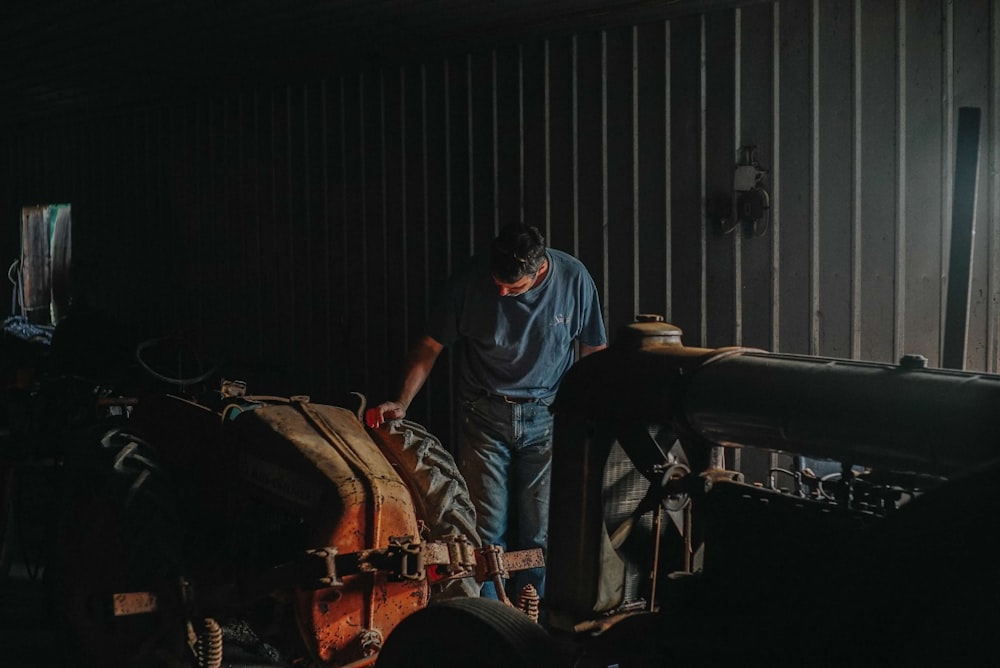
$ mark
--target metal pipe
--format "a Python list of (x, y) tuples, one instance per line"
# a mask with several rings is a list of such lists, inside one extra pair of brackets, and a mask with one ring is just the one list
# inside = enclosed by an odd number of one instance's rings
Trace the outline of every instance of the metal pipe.
[(823, 358), (750, 352), (726, 358), (697, 370), (681, 398), (678, 419), (702, 439), (714, 445), (784, 451), (871, 467), (949, 475), (1000, 456), (1000, 376)]
[(792, 453), (870, 467), (946, 476), (1000, 457), (1000, 375), (926, 368), (923, 358), (906, 355), (899, 365), (807, 356), (786, 355), (742, 348), (698, 349), (665, 340), (650, 323), (637, 323), (624, 331), (612, 347), (581, 360), (567, 373), (553, 407), (554, 413), (623, 425), (631, 423), (670, 424), (695, 455), (690, 467), (696, 471), (711, 468), (712, 447), (751, 447)]

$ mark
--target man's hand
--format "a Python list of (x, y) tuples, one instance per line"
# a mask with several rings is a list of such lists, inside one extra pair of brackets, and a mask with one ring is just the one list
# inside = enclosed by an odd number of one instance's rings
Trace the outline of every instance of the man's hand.
[(365, 413), (365, 421), (368, 427), (373, 428), (378, 428), (385, 422), (391, 420), (404, 418), (406, 414), (406, 408), (399, 402), (389, 401), (391, 402), (385, 402), (367, 410)]
[(425, 335), (412, 348), (408, 358), (401, 389), (397, 397), (398, 401), (385, 402), (367, 410), (365, 414), (365, 422), (369, 428), (378, 428), (386, 421), (405, 418), (407, 408), (426, 380), (443, 346), (431, 337)]

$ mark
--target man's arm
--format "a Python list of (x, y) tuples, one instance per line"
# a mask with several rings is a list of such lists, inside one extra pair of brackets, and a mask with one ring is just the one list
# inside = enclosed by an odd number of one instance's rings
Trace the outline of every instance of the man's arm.
[(582, 358), (587, 356), (591, 354), (607, 348), (607, 344), (602, 344), (598, 346), (590, 346), (581, 342), (580, 345), (580, 357)]
[(372, 428), (380, 427), (385, 421), (404, 418), (408, 407), (427, 379), (444, 345), (429, 336), (424, 336), (412, 348), (407, 358), (402, 384), (397, 400), (386, 402), (367, 410), (365, 414), (365, 423)]

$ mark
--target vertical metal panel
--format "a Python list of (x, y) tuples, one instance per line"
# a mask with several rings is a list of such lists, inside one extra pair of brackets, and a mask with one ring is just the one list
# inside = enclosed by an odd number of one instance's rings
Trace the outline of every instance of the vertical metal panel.
[(1000, 0), (992, 0), (989, 9), (989, 42), (990, 82), (989, 113), (986, 117), (986, 153), (988, 181), (983, 189), (989, 204), (988, 242), (989, 306), (987, 310), (989, 330), (985, 370), (996, 373), (1000, 367)]
[[(456, 146), (464, 146), (470, 151), (467, 142), (462, 141), (463, 119), (467, 119), (469, 107), (466, 97), (468, 88), (467, 66), (462, 67), (456, 62), (454, 69), (446, 60), (445, 67), (446, 122), (447, 148), (445, 158), (447, 165), (447, 193), (446, 238), (448, 242), (445, 266), (450, 276), (458, 267), (454, 258), (456, 248), (461, 248), (459, 235), (456, 229), (456, 218), (461, 210), (456, 202), (464, 196), (471, 203), (470, 189), (461, 185), (458, 173), (472, 173), (468, 164), (471, 160), (471, 153), (464, 163), (460, 161), (455, 150)], [(448, 397), (444, 415), (449, 437), (454, 438), (455, 431), (451, 416), (456, 395), (454, 384), (456, 371), (455, 352), (451, 349), (445, 353), (444, 367), (436, 369), (446, 391), (441, 393)]]
[(577, 207), (576, 254), (590, 270), (601, 293), (602, 305), (607, 306), (605, 265), (606, 255), (605, 234), (607, 195), (605, 191), (606, 153), (605, 149), (606, 139), (605, 128), (604, 33), (580, 35), (576, 40), (576, 151), (575, 170), (577, 182), (576, 203)]
[[(289, 346), (292, 340), (291, 331), (286, 323), (289, 304), (285, 299), (286, 293), (291, 287), (288, 275), (291, 264), (288, 211), (289, 204), (288, 183), (289, 90), (287, 86), (270, 91), (268, 101), (268, 119), (267, 128), (271, 163), (268, 198), (269, 208), (264, 235), (268, 242), (262, 249), (262, 260), (266, 265), (267, 286), (264, 292), (265, 299), (264, 324), (264, 347), (269, 354), (275, 355), (276, 363), (284, 371), (290, 367)], [(200, 295), (199, 306), (205, 295)], [(196, 140), (195, 151), (200, 145)]]
[[(382, 135), (383, 131), (382, 117), (384, 108), (382, 70), (365, 71), (362, 76), (360, 105), (361, 179), (362, 217), (360, 221), (364, 231), (361, 251), (364, 265), (362, 274), (364, 302), (362, 320), (363, 339), (360, 343), (360, 350), (387, 349), (387, 328), (380, 325), (385, 319), (386, 264), (383, 192), (384, 159)], [(382, 382), (387, 369), (387, 362), (384, 356), (364, 356), (364, 373), (361, 387), (375, 387), (376, 377)]]
[(863, 280), (861, 296), (861, 358), (886, 361), (894, 358), (894, 300), (893, 287), (895, 280), (895, 202), (892, 195), (896, 181), (896, 102), (895, 86), (887, 83), (896, 81), (896, 16), (894, 3), (862, 3), (862, 28), (861, 41), (862, 67), (859, 93), (864, 99), (860, 124), (862, 140), (860, 209), (861, 215), (861, 261)]
[[(121, 165), (122, 173), (116, 186), (123, 188), (122, 198), (125, 210), (135, 211), (136, 201), (135, 197), (136, 175), (131, 157), (132, 152), (125, 149), (135, 138), (127, 118), (118, 118), (116, 130), (112, 130), (109, 121), (107, 144), (114, 161)], [(116, 229), (116, 235), (123, 247), (136, 248), (136, 237), (133, 226), (124, 223), (123, 217), (116, 216), (108, 223)], [(120, 311), (124, 310), (123, 306), (132, 300), (134, 283), (116, 292), (116, 310)], [(135, 262), (137, 254), (133, 253), (125, 259), (126, 272), (134, 276), (137, 270)], [(113, 170), (108, 170), (108, 179), (114, 179)]]
[(819, 354), (819, 345), (820, 269), (819, 255), (820, 185), (820, 94), (821, 90), (820, 69), (820, 9), (819, 0), (812, 1), (811, 41), (811, 71), (810, 82), (811, 86), (810, 169), (809, 268), (809, 354)]
[(631, 46), (632, 75), (631, 80), (631, 132), (632, 168), (631, 172), (632, 184), (632, 240), (632, 252), (634, 259), (632, 277), (632, 291), (633, 295), (632, 312), (639, 313), (640, 278), (641, 272), (639, 253), (640, 226), (639, 221), (640, 210), (639, 193), (639, 124), (638, 120), (639, 106), (639, 88), (638, 27), (632, 27)]
[(851, 0), (836, 0), (819, 4), (815, 20), (817, 26), (822, 26), (815, 46), (818, 57), (817, 108), (816, 138), (815, 207), (814, 244), (816, 248), (817, 301), (813, 306), (817, 354), (842, 358), (850, 357), (852, 290), (852, 148), (852, 61), (853, 18)]
[[(406, 296), (399, 307), (407, 314), (404, 329), (400, 336), (403, 345), (395, 349), (395, 357), (389, 356), (390, 374), (386, 380), (389, 398), (397, 392), (400, 380), (403, 355), (423, 332), (430, 308), (429, 221), (431, 206), (428, 195), (428, 181), (430, 170), (428, 147), (430, 131), (428, 120), (428, 68), (426, 64), (401, 69), (399, 97), (402, 101), (400, 116), (402, 151), (400, 193), (404, 200), (400, 214), (405, 226), (406, 235), (401, 245), (405, 264), (403, 274)], [(431, 384), (417, 406), (423, 407), (425, 414), (429, 409), (428, 397)]]
[[(942, 143), (939, 161), (942, 166), (940, 225), (938, 241), (940, 264), (940, 284), (939, 313), (944, 314), (947, 307), (947, 287), (948, 257), (950, 253), (950, 219), (953, 202), (954, 174), (952, 168), (955, 146), (956, 111), (954, 107), (954, 28), (953, 5), (951, 0), (944, 0), (941, 17), (942, 46), (940, 72), (942, 92)], [(938, 329), (938, 350), (934, 360), (937, 365), (943, 357), (944, 343), (944, 326)]]
[[(98, 192), (107, 192), (109, 166), (107, 155), (108, 147), (106, 127), (107, 121), (97, 122), (91, 129), (91, 154), (94, 160), (92, 187)], [(118, 292), (110, 289), (107, 279), (101, 280), (99, 267), (108, 257), (102, 255), (97, 247), (97, 239), (83, 240), (84, 248), (89, 252), (88, 256), (96, 259), (95, 266), (99, 281), (95, 284), (95, 289), (98, 308), (107, 309), (115, 313), (120, 305)], [(92, 213), (97, 220), (107, 220), (110, 213), (108, 200), (97, 196), (92, 203)], [(44, 177), (42, 171), (37, 171), (31, 180), (36, 184), (40, 183)], [(39, 203), (39, 192), (32, 195), (35, 203)], [(86, 236), (77, 234), (78, 240)], [(111, 228), (113, 236), (113, 224), (107, 226)], [(43, 188), (42, 196), (47, 195)], [(77, 225), (78, 232), (81, 226)]]
[[(451, 188), (450, 111), (451, 99), (449, 62), (444, 61), (428, 65), (425, 70), (423, 97), (423, 119), (425, 131), (422, 151), (425, 170), (423, 188), (426, 205), (424, 223), (425, 234), (423, 255), (415, 260), (422, 260), (426, 274), (425, 282), (426, 296), (424, 311), (428, 315), (432, 301), (440, 294), (442, 282), (451, 269), (449, 250), (452, 238)], [(438, 364), (428, 381), (427, 390), (419, 399), (425, 402), (423, 411), (418, 404), (413, 415), (440, 428), (440, 435), (453, 444), (451, 377), (451, 355), (446, 355)], [(405, 350), (393, 351), (396, 360), (402, 360)]]
[[(491, 191), (492, 197), (492, 216), (493, 224), (492, 231), (494, 236), (500, 227), (500, 189), (499, 185), (500, 175), (500, 153), (498, 145), (499, 124), (500, 124), (498, 108), (499, 104), (497, 51), (493, 50), (491, 54), (491, 76), (490, 80), (491, 102), (491, 127), (492, 187)], [(515, 197), (514, 202), (518, 202)]]
[(311, 381), (311, 372), (307, 369), (311, 335), (308, 313), (309, 291), (303, 288), (310, 284), (308, 249), (311, 235), (308, 216), (309, 203), (308, 140), (309, 127), (305, 110), (308, 106), (308, 86), (296, 85), (288, 88), (286, 92), (287, 117), (286, 128), (287, 181), (286, 186), (285, 226), (288, 231), (284, 236), (288, 238), (288, 267), (285, 278), (288, 291), (287, 300), (287, 321), (283, 322), (288, 328), (287, 344), (289, 348), (288, 363), (290, 376), (301, 379), (304, 388), (309, 388)]
[[(303, 222), (305, 226), (306, 244), (303, 250), (306, 269), (297, 280), (305, 282), (301, 303), (305, 342), (301, 365), (307, 381), (305, 391), (314, 392), (316, 388), (329, 386), (328, 372), (324, 365), (311, 365), (310, 360), (324, 356), (323, 348), (328, 338), (326, 309), (321, 306), (330, 302), (325, 270), (326, 262), (325, 252), (328, 247), (324, 207), (325, 202), (323, 153), (324, 149), (324, 82), (314, 82), (305, 87), (302, 114), (304, 131), (302, 135), (305, 176)], [(227, 234), (237, 260), (241, 257), (242, 238), (237, 225)], [(232, 163), (237, 136), (228, 136), (228, 160)], [(239, 307), (230, 298), (232, 323), (238, 321), (238, 315), (232, 310)], [(237, 162), (228, 170), (239, 173), (241, 166)]]
[(903, 106), (908, 109), (905, 139), (906, 173), (904, 197), (906, 220), (905, 254), (908, 280), (904, 283), (904, 353), (922, 354), (937, 365), (941, 327), (942, 260), (940, 247), (932, 242), (939, 238), (942, 227), (942, 196), (945, 171), (950, 171), (942, 161), (942, 70), (941, 3), (937, 0), (907, 0), (907, 19), (906, 96)]
[(673, 236), (674, 220), (672, 216), (672, 206), (673, 198), (671, 165), (672, 147), (671, 113), (672, 105), (671, 85), (672, 57), (671, 24), (667, 21), (664, 26), (664, 55), (665, 59), (663, 76), (664, 82), (664, 132), (665, 136), (664, 147), (664, 179), (665, 237), (664, 253), (666, 258), (665, 275), (666, 297), (665, 313), (669, 317), (673, 309), (673, 297), (674, 289), (672, 268), (673, 256)]
[(345, 379), (348, 388), (367, 387), (367, 351), (371, 343), (368, 334), (368, 272), (366, 227), (368, 222), (365, 203), (367, 160), (365, 149), (367, 145), (366, 126), (363, 122), (365, 106), (365, 76), (360, 74), (355, 76), (345, 76), (342, 86), (343, 141), (344, 217), (344, 244), (345, 290), (342, 305), (345, 331), (341, 341), (347, 356), (347, 371)]
[[(989, 55), (991, 51), (989, 26), (990, 0), (970, 0), (961, 3), (954, 15), (955, 54), (954, 87), (956, 108), (968, 106), (986, 110), (990, 100), (989, 85), (991, 79)], [(989, 328), (996, 325), (988, 321), (988, 250), (987, 217), (990, 210), (985, 197), (979, 197), (976, 206), (975, 216), (978, 240), (973, 249), (972, 266), (972, 289), (969, 305), (969, 319), (965, 369), (984, 369), (989, 364), (986, 355)], [(988, 151), (980, 150), (980, 176), (987, 173), (982, 163)], [(984, 130), (981, 141), (990, 137)], [(985, 192), (987, 188), (979, 187), (979, 193)]]
[(219, 298), (216, 311), (221, 322), (217, 334), (213, 336), (213, 350), (226, 349), (218, 343), (221, 336), (229, 336), (234, 331), (241, 331), (238, 310), (237, 300), (229, 296), (229, 268), (243, 266), (243, 259), (240, 250), (240, 239), (237, 226), (236, 206), (233, 200), (234, 182), (238, 180), (240, 164), (233, 158), (233, 152), (236, 147), (234, 140), (234, 119), (232, 111), (236, 102), (231, 98), (225, 98), (218, 104), (219, 124), (218, 130), (220, 146), (218, 146), (216, 169), (220, 180), (219, 189), (219, 216), (217, 220), (222, 257), (222, 261), (216, 264), (216, 277)]
[(577, 241), (577, 208), (576, 139), (577, 127), (576, 100), (575, 37), (545, 42), (546, 116), (546, 227), (549, 242), (552, 246), (575, 253)]
[(525, 207), (525, 103), (524, 56), (523, 47), (518, 44), (517, 55), (518, 125), (518, 190), (519, 194), (518, 201), (518, 213), (517, 220), (523, 223)]
[[(336, 136), (336, 123), (331, 121), (331, 101), (330, 82), (325, 79), (320, 82), (319, 96), (319, 145), (316, 151), (318, 164), (319, 187), (318, 224), (320, 232), (316, 255), (318, 259), (315, 280), (322, 289), (317, 292), (327, 299), (327, 303), (316, 306), (320, 321), (320, 332), (317, 338), (317, 346), (325, 346), (326, 354), (320, 353), (318, 357), (329, 361), (320, 368), (322, 387), (327, 391), (336, 385), (336, 375), (334, 366), (329, 360), (336, 354), (330, 347), (336, 336), (335, 321), (335, 309), (330, 308), (330, 304), (335, 303), (336, 298), (334, 230), (331, 221), (335, 207), (331, 185), (333, 169), (332, 137)], [(245, 163), (245, 153), (243, 149), (245, 121), (241, 97), (240, 116), (240, 165)], [(240, 233), (244, 246), (245, 257), (247, 242), (245, 233)], [(245, 200), (241, 200), (241, 210), (245, 210)], [(240, 220), (246, 220), (247, 216), (241, 212)]]
[(898, 359), (902, 352), (902, 340), (905, 335), (905, 322), (906, 248), (905, 244), (907, 220), (904, 197), (906, 185), (907, 171), (906, 149), (907, 123), (906, 93), (907, 87), (906, 70), (906, 0), (900, 0), (897, 11), (896, 54), (897, 83), (896, 98), (896, 147), (897, 151), (896, 174), (896, 193), (895, 266), (896, 273), (894, 283), (894, 326), (892, 355), (894, 359)]
[[(455, 113), (461, 109), (458, 92), (452, 86), (453, 77), (450, 62), (446, 60), (443, 64), (444, 128), (445, 137), (444, 146), (445, 178), (444, 190), (445, 194), (445, 236), (447, 253), (444, 266), (449, 274), (453, 271), (454, 267), (451, 254), (454, 236), (453, 227), (455, 212), (456, 187), (455, 178), (455, 169), (458, 164), (455, 154), (455, 143), (458, 138), (454, 133), (461, 123), (456, 121)], [(466, 118), (463, 112), (458, 118)]]
[(862, 310), (862, 210), (861, 203), (862, 181), (861, 174), (862, 152), (862, 37), (863, 33), (862, 24), (861, 0), (854, 0), (853, 12), (852, 57), (852, 101), (851, 114), (852, 118), (851, 201), (851, 306), (850, 321), (851, 331), (850, 358), (855, 359), (860, 357), (862, 322), (861, 318)]
[[(390, 252), (389, 230), (390, 200), (397, 201), (397, 195), (389, 196), (390, 172), (394, 170), (390, 167), (387, 146), (387, 118), (389, 103), (387, 99), (386, 69), (380, 68), (376, 77), (372, 76), (372, 104), (378, 107), (368, 115), (377, 123), (370, 135), (377, 146), (369, 152), (378, 161), (373, 167), (370, 189), (372, 220), (371, 230), (374, 234), (370, 239), (369, 249), (373, 266), (382, 266), (382, 271), (368, 271), (371, 303), (380, 306), (379, 310), (370, 316), (371, 322), (389, 322), (394, 316), (389, 306), (389, 293), (397, 286), (399, 262), (389, 258), (400, 258), (398, 254)], [(372, 357), (369, 367), (370, 376), (366, 385), (372, 388), (384, 388), (384, 392), (388, 393), (387, 382), (390, 372), (387, 357)], [(369, 330), (371, 345), (389, 350), (397, 328), (380, 327), (375, 330)], [(394, 235), (402, 231), (394, 226)]]
[(771, 34), (772, 62), (771, 82), (772, 94), (772, 139), (771, 162), (772, 169), (771, 186), (770, 218), (771, 260), (770, 268), (771, 274), (771, 350), (781, 350), (780, 343), (780, 296), (781, 274), (780, 269), (781, 245), (782, 178), (781, 145), (781, 103), (782, 99), (780, 81), (782, 73), (781, 64), (782, 59), (781, 38), (782, 13), (780, 2), (773, 5), (773, 25)]
[(773, 111), (775, 96), (773, 77), (769, 75), (775, 59), (775, 8), (769, 4), (740, 9), (739, 46), (735, 54), (738, 77), (735, 147), (755, 144), (759, 163), (769, 172), (764, 179), (771, 198), (770, 225), (766, 233), (759, 237), (741, 235), (737, 248), (740, 252), (740, 267), (736, 275), (740, 307), (735, 319), (741, 335), (732, 343), (768, 349), (772, 344), (772, 322), (773, 300), (772, 244), (776, 238), (774, 227), (774, 207), (777, 202), (774, 191), (776, 168), (774, 163), (775, 117)]
[(550, 156), (548, 90), (547, 43), (537, 42), (519, 47), (518, 69), (520, 102), (519, 117), (519, 174), (520, 206), (519, 219), (536, 226), (549, 238), (550, 234), (549, 225), (550, 208), (548, 199), (550, 174)]
[(706, 208), (706, 144), (708, 134), (706, 130), (707, 114), (706, 109), (708, 94), (707, 89), (706, 18), (702, 15), (699, 22), (699, 45), (698, 96), (699, 103), (698, 114), (698, 149), (699, 163), (697, 196), (698, 200), (698, 255), (700, 260), (698, 285), (699, 289), (699, 343), (703, 346), (708, 345), (708, 280)]
[[(20, 165), (15, 169), (18, 145), (16, 143), (4, 142), (0, 156), (0, 213), (4, 220), (18, 220), (19, 210), (17, 203), (18, 195), (15, 194), (21, 185), (15, 174), (19, 171)], [(19, 258), (20, 250), (19, 229), (18, 225), (0, 225), (0, 247), (8, 251), (3, 257), (4, 261), (14, 262)], [(15, 295), (11, 305), (12, 315), (17, 307)], [(8, 272), (13, 264), (7, 264)]]
[[(266, 242), (263, 237), (261, 223), (263, 191), (261, 170), (263, 145), (262, 138), (261, 101), (259, 93), (255, 92), (250, 102), (252, 110), (251, 141), (253, 145), (254, 166), (252, 175), (254, 186), (252, 191), (253, 221), (253, 250), (250, 275), (253, 279), (248, 286), (252, 293), (261, 296), (255, 301), (254, 336), (256, 344), (254, 352), (257, 359), (264, 359), (264, 314), (263, 301), (265, 284), (263, 274), (263, 250)], [(175, 311), (174, 316), (175, 321), (177, 316)]]
[[(399, 84), (392, 87), (398, 104), (390, 116), (390, 128), (395, 128), (391, 135), (390, 146), (395, 146), (388, 167), (396, 179), (395, 185), (390, 187), (390, 196), (394, 191), (398, 199), (393, 210), (401, 231), (389, 224), (387, 244), (391, 264), (394, 254), (400, 258), (397, 279), (389, 281), (389, 319), (402, 316), (403, 324), (395, 333), (393, 349), (405, 351), (413, 342), (414, 332), (421, 331), (424, 326), (427, 294), (424, 287), (425, 275), (423, 267), (426, 254), (426, 239), (422, 229), (424, 202), (421, 178), (422, 172), (420, 142), (423, 134), (424, 114), (422, 108), (421, 69), (400, 67), (396, 71)], [(394, 393), (398, 382), (398, 373), (395, 366), (391, 365), (386, 381), (388, 391)]]
[[(742, 99), (741, 95), (742, 85), (742, 73), (740, 65), (740, 55), (743, 49), (742, 42), (742, 11), (737, 8), (734, 12), (733, 41), (734, 45), (732, 57), (733, 77), (733, 131), (731, 139), (733, 146), (734, 155), (738, 155), (741, 144), (741, 135)], [(734, 295), (733, 312), (733, 344), (741, 346), (743, 339), (743, 291), (742, 286), (743, 276), (742, 255), (743, 247), (741, 234), (736, 234), (734, 238), (733, 251), (734, 256), (733, 263), (733, 291)]]
[(201, 209), (200, 214), (206, 240), (204, 253), (203, 282), (200, 297), (204, 327), (198, 327), (191, 334), (191, 339), (199, 349), (214, 357), (217, 339), (215, 334), (224, 331), (223, 324), (225, 316), (226, 300), (220, 298), (220, 267), (228, 265), (229, 245), (225, 243), (221, 227), (223, 215), (223, 194), (224, 188), (222, 176), (224, 169), (222, 154), (225, 142), (222, 136), (224, 99), (209, 101), (205, 108), (204, 131), (204, 163), (206, 187), (202, 189)]
[(553, 184), (552, 177), (552, 92), (551, 42), (546, 39), (543, 44), (543, 52), (544, 56), (542, 64), (544, 118), (543, 116), (544, 131), (544, 229), (547, 239), (551, 239), (552, 203)]
[(633, 140), (634, 145), (633, 188), (636, 258), (634, 311), (662, 314), (669, 319), (670, 266), (669, 243), (670, 222), (668, 216), (670, 198), (669, 167), (669, 68), (668, 23), (641, 25), (635, 35), (634, 117)]
[(703, 264), (702, 243), (703, 221), (701, 183), (702, 156), (700, 138), (702, 134), (700, 91), (701, 87), (701, 19), (694, 17), (671, 21), (670, 30), (671, 55), (669, 60), (671, 89), (670, 93), (671, 105), (670, 131), (671, 141), (670, 187), (672, 195), (670, 216), (672, 223), (672, 253), (670, 269), (674, 288), (670, 319), (684, 331), (685, 342), (690, 345), (702, 345), (702, 278)]
[(602, 126), (605, 138), (604, 163), (605, 201), (603, 268), (605, 318), (613, 331), (634, 319), (637, 290), (635, 279), (637, 264), (635, 237), (636, 216), (635, 185), (635, 55), (635, 32), (630, 28), (619, 29), (604, 32), (604, 115)]
[(572, 57), (571, 66), (572, 88), (572, 191), (573, 223), (572, 227), (573, 251), (575, 255), (579, 255), (580, 219), (580, 144), (579, 81), (580, 63), (578, 38), (575, 34), (572, 38)]
[[(146, 238), (145, 252), (143, 256), (146, 263), (145, 273), (162, 278), (147, 283), (146, 289), (148, 293), (141, 295), (143, 299), (149, 298), (163, 310), (168, 304), (164, 282), (162, 277), (167, 275), (170, 253), (164, 252), (163, 233), (168, 223), (168, 217), (165, 210), (167, 201), (162, 184), (165, 180), (166, 168), (166, 157), (164, 135), (164, 120), (165, 114), (163, 110), (152, 110), (144, 119), (145, 127), (144, 131), (145, 137), (144, 153), (142, 161), (146, 170), (146, 189), (144, 196), (148, 212), (148, 224), (141, 227)], [(72, 157), (79, 153), (79, 137), (68, 136), (67, 140), (73, 143)], [(78, 199), (79, 187), (79, 177), (74, 173), (75, 184), (72, 190), (74, 199)]]
[[(346, 304), (349, 291), (350, 274), (348, 260), (350, 249), (347, 224), (348, 190), (347, 166), (345, 81), (342, 77), (326, 83), (326, 123), (327, 127), (326, 162), (326, 174), (331, 180), (327, 186), (327, 209), (331, 217), (327, 224), (331, 228), (329, 253), (330, 261), (326, 276), (330, 286), (331, 304), (327, 307), (330, 312), (331, 326), (331, 336), (327, 343), (329, 347), (328, 365), (333, 368), (334, 387), (345, 388), (350, 385), (350, 372), (349, 323)], [(333, 226), (335, 220), (340, 222), (339, 226)]]
[[(381, 197), (383, 201), (383, 240), (385, 308), (384, 322), (398, 323), (393, 327), (384, 327), (386, 350), (405, 350), (412, 342), (409, 336), (411, 322), (419, 311), (410, 297), (411, 286), (408, 251), (412, 241), (412, 232), (408, 212), (409, 191), (407, 181), (408, 153), (408, 124), (409, 101), (406, 96), (407, 73), (401, 66), (382, 70), (381, 90), (382, 102), (380, 139), (382, 146), (382, 180)], [(383, 396), (392, 396), (398, 389), (398, 361), (388, 356), (381, 356), (382, 370), (372, 388), (381, 388)]]
[(780, 312), (778, 338), (782, 352), (807, 353), (810, 349), (810, 328), (812, 320), (811, 277), (812, 175), (812, 94), (812, 2), (782, 3), (779, 35), (780, 101), (776, 122), (780, 149), (775, 155), (780, 164), (780, 190), (776, 192), (780, 208), (780, 223), (772, 233), (780, 235), (780, 254), (777, 258)]
[(281, 161), (279, 167), (276, 194), (279, 205), (276, 214), (276, 244), (279, 269), (277, 290), (284, 298), (280, 300), (271, 329), (273, 339), (284, 353), (282, 361), (290, 377), (301, 378), (298, 362), (299, 351), (296, 340), (300, 325), (297, 316), (298, 303), (301, 297), (297, 292), (296, 272), (299, 259), (296, 254), (300, 244), (297, 211), (300, 203), (298, 189), (297, 168), (300, 164), (296, 150), (295, 134), (300, 118), (293, 99), (297, 90), (293, 85), (285, 85), (282, 90), (275, 120), (280, 123), (275, 134), (280, 149)]
[[(453, 95), (456, 112), (452, 116), (454, 120), (455, 136), (452, 144), (453, 158), (455, 169), (455, 187), (452, 194), (456, 201), (451, 222), (451, 231), (453, 235), (452, 254), (452, 269), (457, 269), (475, 250), (473, 232), (473, 224), (476, 219), (477, 194), (474, 186), (476, 175), (475, 163), (479, 147), (474, 140), (475, 118), (473, 100), (474, 86), (472, 72), (473, 56), (469, 55), (464, 59), (460, 69), (456, 61)], [(482, 116), (480, 125), (490, 121), (489, 116)], [(464, 210), (457, 205), (464, 201)], [(464, 224), (461, 216), (465, 212)]]
[[(109, 119), (102, 119), (93, 129), (94, 182), (93, 187), (99, 192), (107, 193), (110, 185), (111, 161), (109, 153), (110, 149), (108, 129)], [(109, 289), (109, 282), (105, 279), (96, 286), (102, 293), (98, 297), (100, 307), (108, 309), (112, 312), (121, 312), (120, 292)], [(114, 221), (110, 219), (112, 206), (107, 198), (95, 198), (93, 210), (96, 219), (105, 220), (113, 239), (117, 230)], [(98, 267), (108, 260), (107, 252), (101, 254), (101, 249), (97, 248), (96, 239), (90, 239), (90, 257), (96, 258)], [(41, 161), (37, 162), (38, 171), (33, 180), (36, 184), (43, 182), (44, 174)]]
[(467, 63), (467, 74), (469, 82), (469, 128), (470, 158), (469, 184), (471, 201), (469, 220), (462, 225), (468, 229), (469, 247), (468, 254), (473, 255), (485, 251), (494, 236), (498, 222), (497, 196), (496, 132), (496, 83), (495, 50), (472, 54)]
[(523, 179), (524, 172), (523, 157), (524, 153), (523, 92), (520, 49), (512, 48), (493, 53), (493, 108), (494, 116), (492, 148), (493, 158), (493, 225), (487, 230), (489, 239), (484, 240), (484, 248), (501, 225), (520, 221), (523, 217), (524, 196)]
[(200, 149), (203, 145), (203, 122), (200, 104), (186, 110), (181, 120), (183, 133), (180, 145), (185, 154), (178, 161), (175, 185), (179, 192), (179, 254), (178, 291), (176, 295), (179, 322), (201, 323), (202, 293), (196, 288), (204, 283), (202, 269), (207, 246), (194, 238), (196, 230), (204, 229), (201, 214), (203, 210), (202, 195), (205, 181), (202, 155)]
[(608, 65), (607, 32), (601, 30), (600, 77), (600, 89), (601, 93), (600, 110), (600, 127), (601, 201), (601, 229), (600, 244), (602, 261), (601, 266), (599, 288), (604, 305), (604, 316), (610, 323), (611, 319), (611, 312), (609, 264), (609, 199), (610, 195), (608, 173), (609, 169), (608, 130)]
[[(705, 17), (703, 24), (703, 54), (704, 100), (702, 141), (704, 181), (702, 199), (733, 198), (733, 167), (736, 161), (735, 142), (735, 84), (736, 76), (734, 35), (737, 29), (734, 12), (716, 12)], [(710, 346), (732, 345), (736, 336), (736, 288), (738, 281), (736, 252), (741, 230), (725, 235), (715, 225), (709, 233), (709, 221), (702, 217), (704, 252), (703, 269), (705, 273), (703, 319), (704, 342)], [(726, 210), (727, 218), (732, 211)]]

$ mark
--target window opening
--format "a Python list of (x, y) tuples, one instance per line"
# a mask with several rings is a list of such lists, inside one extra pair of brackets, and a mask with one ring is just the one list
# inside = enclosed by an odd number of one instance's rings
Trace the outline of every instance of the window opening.
[(53, 326), (65, 315), (69, 306), (71, 255), (71, 204), (50, 204), (23, 207), (21, 214), (21, 257), (12, 265), (9, 275), (14, 286), (12, 302), (12, 315), (18, 316), (29, 325)]

